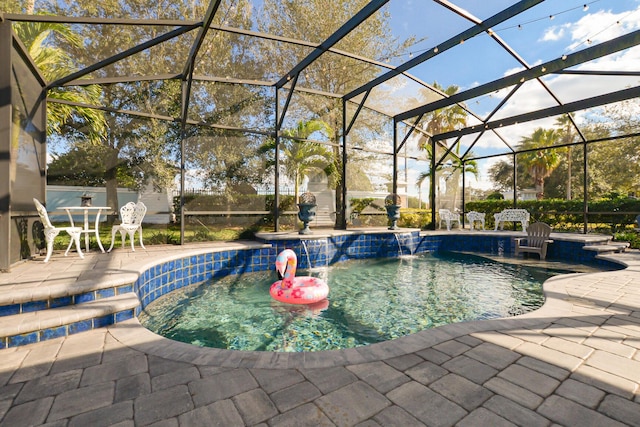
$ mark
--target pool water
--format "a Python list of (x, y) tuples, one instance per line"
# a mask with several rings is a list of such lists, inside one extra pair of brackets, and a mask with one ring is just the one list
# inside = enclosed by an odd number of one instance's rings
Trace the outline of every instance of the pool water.
[[(277, 302), (269, 296), (269, 287), (277, 278), (273, 271), (234, 275), (175, 291), (149, 304), (140, 316), (141, 323), (150, 330), (168, 338), (201, 346), (242, 350), (298, 352), (350, 348), (388, 340), (442, 325), (465, 321), (503, 317), (524, 313), (539, 308), (543, 302), (542, 283), (550, 277), (567, 271), (501, 263), (479, 256), (455, 253), (429, 253), (411, 257), (353, 260), (312, 271), (311, 275), (323, 278), (330, 286), (328, 300), (309, 306), (291, 305)], [(296, 275), (309, 275), (309, 270), (301, 270)]]

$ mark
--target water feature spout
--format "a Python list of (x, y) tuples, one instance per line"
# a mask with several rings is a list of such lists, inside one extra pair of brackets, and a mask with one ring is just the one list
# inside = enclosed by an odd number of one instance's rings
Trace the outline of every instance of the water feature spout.
[(409, 255), (413, 255), (415, 250), (413, 247), (413, 243), (412, 234), (410, 233), (403, 233), (402, 235), (403, 239), (402, 239), (405, 243), (405, 247), (409, 250)]
[(319, 241), (322, 242), (324, 242), (324, 254), (325, 264), (325, 268), (328, 268), (329, 264), (328, 247), (328, 239), (323, 239)]
[[(306, 258), (309, 271), (316, 269), (328, 268), (329, 263), (328, 254), (328, 241), (325, 237), (325, 239), (308, 239), (306, 240), (302, 239), (300, 240), (302, 248), (301, 249), (301, 257), (303, 254)], [(325, 258), (324, 266), (319, 266), (318, 261), (322, 256), (322, 247), (324, 247), (324, 260)], [(315, 252), (315, 267), (311, 260), (311, 252)], [(317, 245), (317, 250), (313, 248)]]
[(401, 257), (403, 256), (402, 250), (401, 246), (400, 241), (397, 234), (395, 233), (393, 233), (393, 235), (397, 243), (398, 249), (398, 256)]
[(301, 244), (304, 249), (304, 251), (306, 255), (307, 265), (308, 270), (311, 271), (312, 269), (309, 253), (306, 243), (306, 241), (301, 239)]

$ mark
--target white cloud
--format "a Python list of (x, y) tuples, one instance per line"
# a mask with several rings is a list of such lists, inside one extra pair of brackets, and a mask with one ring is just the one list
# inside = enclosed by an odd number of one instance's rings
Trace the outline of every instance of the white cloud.
[[(640, 79), (636, 76), (596, 76), (574, 75), (549, 75), (543, 78), (544, 82), (563, 104), (620, 90), (640, 84)], [(571, 39), (575, 41), (572, 45), (582, 49), (588, 47), (579, 43), (589, 38), (596, 44), (640, 28), (640, 6), (636, 9), (619, 14), (602, 11), (587, 15), (575, 23), (565, 26), (570, 31)], [(494, 116), (492, 120), (508, 117), (557, 105), (555, 101), (537, 81), (533, 80), (523, 85), (518, 91)], [(640, 64), (640, 45), (589, 62), (573, 68), (579, 70), (614, 71), (637, 71), (637, 64)], [(508, 143), (515, 144), (524, 136), (530, 135), (538, 127), (554, 127), (555, 117), (503, 128), (497, 131)], [(503, 150), (505, 145), (498, 137), (490, 133), (486, 133), (481, 140), (483, 148)], [(515, 67), (504, 72), (505, 76), (521, 71), (524, 67)], [(502, 98), (508, 91), (502, 90), (491, 95), (495, 98)], [(577, 112), (576, 119), (579, 123), (585, 116), (585, 112)], [(537, 61), (533, 66), (538, 65), (542, 61)], [(553, 31), (558, 32), (558, 28), (554, 27)], [(613, 25), (607, 26), (610, 21)]]
[(563, 38), (565, 34), (565, 26), (555, 27), (551, 27), (546, 30), (543, 35), (539, 40), (543, 42), (548, 41), (557, 41)]
[(640, 13), (640, 6), (634, 10), (615, 14), (608, 11), (601, 10), (597, 12), (587, 14), (575, 23), (569, 25), (572, 43), (568, 46), (568, 50), (572, 51), (581, 47), (589, 42), (596, 43), (600, 43), (620, 36), (633, 30), (640, 28), (640, 19), (637, 18)]

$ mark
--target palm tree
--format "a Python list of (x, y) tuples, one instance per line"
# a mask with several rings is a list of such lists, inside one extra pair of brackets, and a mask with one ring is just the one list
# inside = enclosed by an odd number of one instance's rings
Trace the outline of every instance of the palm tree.
[[(558, 127), (557, 134), (564, 145), (573, 141), (575, 134), (575, 129), (573, 125), (573, 121), (571, 120), (570, 113), (557, 118), (555, 124)], [(566, 146), (567, 173), (566, 190), (566, 199), (571, 201), (572, 197), (572, 146)]]
[[(467, 120), (467, 113), (462, 104), (457, 104), (444, 108), (434, 110), (425, 115), (426, 125), (424, 131), (433, 136), (450, 131), (462, 126), (466, 126)], [(431, 138), (421, 136), (418, 141), (419, 148), (427, 152), (427, 158), (431, 159), (434, 153), (432, 153)], [(458, 92), (459, 87), (455, 85), (451, 85), (446, 88), (444, 88), (435, 81), (432, 87), (449, 97)], [(452, 173), (458, 170), (462, 169), (462, 162), (459, 156), (460, 145), (458, 144), (452, 157)], [(465, 163), (465, 169), (462, 173), (471, 172), (478, 178), (477, 161)], [(420, 187), (425, 179), (430, 176), (431, 170), (420, 174), (416, 183)], [(438, 165), (433, 173), (443, 170), (443, 165)], [(429, 191), (429, 201), (431, 198), (431, 188)]]
[[(467, 113), (462, 103), (434, 110), (426, 114), (424, 119), (427, 123), (424, 130), (431, 135), (436, 135), (456, 129), (456, 128), (466, 126), (467, 120)], [(432, 87), (443, 93), (448, 97), (453, 95), (458, 92), (459, 87), (455, 85), (451, 85), (446, 88), (444, 88), (434, 81)], [(421, 149), (426, 149), (425, 145), (430, 142), (430, 138), (420, 138), (419, 143)]]
[(453, 191), (453, 205), (455, 209), (456, 204), (457, 194), (459, 186), (459, 177), (455, 174), (458, 172), (463, 173), (461, 174), (471, 173), (477, 181), (479, 177), (479, 172), (478, 165), (477, 161), (473, 160), (468, 161), (463, 164), (462, 160), (459, 156), (459, 144), (456, 149), (456, 154), (457, 156), (453, 158), (451, 162), (447, 164), (450, 174), (447, 178), (448, 181), (451, 177), (455, 177), (455, 181), (452, 182), (454, 190)]
[[(39, 22), (23, 22), (14, 24), (16, 33), (25, 46), (33, 61), (47, 82), (54, 81), (77, 70), (70, 56), (63, 50), (54, 46), (51, 42), (55, 37), (60, 38), (71, 44), (78, 46), (82, 46), (82, 40), (69, 26), (57, 23)], [(103, 138), (106, 125), (106, 121), (101, 111), (95, 109), (80, 107), (74, 107), (64, 104), (52, 102), (47, 107), (47, 131), (49, 135), (61, 131), (63, 127), (68, 126), (72, 127), (74, 132), (81, 134), (92, 142), (96, 142)], [(98, 86), (92, 85), (86, 87), (64, 88), (56, 88), (51, 90), (47, 93), (48, 98), (87, 104), (98, 104), (102, 92)]]
[[(282, 131), (282, 152), (284, 159), (281, 165), (286, 176), (294, 182), (295, 203), (298, 204), (299, 188), (303, 181), (313, 173), (323, 171), (328, 175), (332, 174), (333, 158), (333, 151), (321, 143), (306, 141), (314, 132), (323, 132), (327, 137), (331, 138), (331, 128), (324, 122), (319, 120), (299, 121), (296, 127)], [(275, 151), (275, 140), (269, 139), (259, 150), (264, 153)], [(275, 165), (275, 159), (268, 159), (267, 166)]]
[(529, 175), (533, 178), (535, 186), (537, 199), (540, 200), (544, 197), (544, 181), (553, 171), (559, 165), (559, 157), (556, 149), (547, 149), (557, 141), (558, 136), (555, 129), (549, 129), (537, 128), (531, 136), (522, 138), (519, 149), (524, 150), (534, 150), (520, 154), (520, 157), (526, 166)]

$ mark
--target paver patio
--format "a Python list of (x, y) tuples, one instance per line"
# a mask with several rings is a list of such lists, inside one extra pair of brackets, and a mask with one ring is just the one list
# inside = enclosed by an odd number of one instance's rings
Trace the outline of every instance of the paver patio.
[[(0, 350), (0, 426), (98, 426), (102, 425), (211, 426), (261, 425), (278, 426), (422, 426), (537, 425), (598, 426), (640, 426), (640, 252), (630, 251), (612, 256), (629, 266), (621, 271), (556, 276), (545, 283), (547, 301), (541, 309), (519, 317), (449, 325), (391, 341), (360, 348), (304, 354), (293, 353), (240, 352), (200, 348), (162, 338), (143, 328), (135, 318), (109, 327), (29, 345)], [(55, 255), (48, 264), (32, 260), (0, 275), (0, 287), (41, 287), (64, 280), (132, 274), (139, 266), (174, 251), (176, 247), (151, 247), (134, 251), (120, 249), (111, 254), (89, 253), (85, 259)]]

